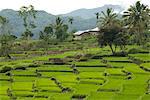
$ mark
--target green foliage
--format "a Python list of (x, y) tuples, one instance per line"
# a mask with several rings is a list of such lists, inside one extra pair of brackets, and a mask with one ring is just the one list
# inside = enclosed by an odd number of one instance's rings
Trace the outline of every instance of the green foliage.
[[(104, 17), (100, 17), (101, 26), (99, 26), (100, 30), (101, 30), (98, 36), (98, 41), (101, 46), (109, 45), (113, 54), (115, 53), (115, 50), (113, 48), (113, 44), (120, 45), (120, 46), (123, 45), (124, 41), (122, 40), (125, 40), (122, 36), (124, 35), (120, 34), (120, 33), (122, 29), (122, 25), (120, 21), (120, 20), (117, 19), (117, 14), (113, 12), (114, 11), (110, 8), (108, 8), (106, 12), (107, 13), (102, 12), (103, 16)], [(124, 39), (120, 39), (121, 43), (120, 41), (120, 44), (117, 44), (118, 41), (119, 43), (118, 39), (121, 37)]]
[(129, 33), (133, 34), (134, 33), (136, 41), (136, 43), (140, 44), (144, 44), (142, 43), (144, 42), (146, 37), (145, 38), (145, 33), (148, 29), (149, 31), (149, 26), (150, 22), (149, 17), (150, 19), (149, 13), (150, 15), (150, 10), (148, 6), (143, 4), (142, 5), (140, 1), (138, 1), (134, 4), (136, 5), (129, 6), (131, 7), (126, 11), (125, 11), (123, 16), (124, 18), (125, 23), (127, 26), (129, 30)]
[(128, 34), (124, 32), (121, 32), (116, 35), (116, 39), (114, 41), (115, 46), (119, 46), (122, 51), (125, 51), (126, 48), (125, 47), (129, 42), (129, 38), (130, 38), (129, 34)]
[(10, 24), (9, 25), (9, 20), (6, 18), (2, 16), (0, 16), (0, 33), (3, 34), (11, 34), (12, 30), (12, 28)]
[(0, 23), (3, 24), (7, 21), (6, 18), (5, 18), (1, 16), (0, 17)]
[(23, 39), (29, 39), (31, 36), (32, 38), (34, 34), (28, 29), (26, 29), (24, 33), (22, 35)]
[(72, 96), (72, 99), (82, 99), (86, 98), (86, 95), (82, 94), (76, 94)]
[(131, 54), (135, 54), (141, 52), (141, 50), (136, 48), (133, 48), (129, 50), (128, 53)]
[(52, 25), (48, 25), (50, 26), (46, 26), (43, 33), (41, 30), (40, 34), (39, 39), (41, 39), (48, 43), (54, 38), (55, 38), (54, 30)]
[(54, 26), (56, 38), (57, 39), (61, 41), (65, 40), (67, 38), (68, 34), (67, 35), (68, 25), (64, 24), (62, 19), (59, 17), (57, 17), (56, 20), (56, 22)]
[(2, 67), (2, 69), (0, 71), (0, 73), (5, 73), (12, 70), (12, 68), (8, 66), (6, 66)]
[(30, 5), (29, 7), (24, 6), (20, 8), (19, 14), (23, 19), (24, 23), (25, 31), (22, 35), (24, 39), (30, 39), (30, 37), (33, 37), (33, 32), (32, 34), (31, 29), (37, 28), (36, 27), (33, 20), (34, 19), (36, 18), (36, 10), (34, 10), (34, 6)]
[(49, 43), (49, 41), (54, 40), (52, 39), (56, 39), (60, 41), (64, 41), (68, 36), (68, 31), (67, 33), (68, 29), (68, 25), (66, 24), (64, 24), (63, 20), (59, 17), (57, 17), (55, 21), (55, 24), (51, 24), (45, 27), (44, 32), (41, 31), (40, 33), (40, 37), (39, 38), (44, 40), (45, 41)]
[(12, 46), (14, 41), (16, 38), (15, 36), (8, 34), (3, 34), (1, 35), (0, 36), (0, 45), (1, 43), (0, 50), (0, 55), (3, 56), (9, 56), (9, 54), (11, 51)]

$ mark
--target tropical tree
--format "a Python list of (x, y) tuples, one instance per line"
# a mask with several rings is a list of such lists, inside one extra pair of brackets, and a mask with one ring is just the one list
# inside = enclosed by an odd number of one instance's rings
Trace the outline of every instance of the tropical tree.
[(5, 56), (9, 58), (11, 58), (9, 54), (11, 51), (14, 40), (18, 37), (13, 36), (15, 35), (5, 34), (1, 34), (0, 37), (0, 55)]
[(136, 5), (129, 6), (131, 7), (126, 11), (125, 11), (123, 16), (124, 18), (125, 23), (126, 21), (126, 26), (128, 26), (129, 32), (133, 34), (134, 32), (134, 35), (137, 37), (135, 38), (138, 44), (142, 44), (143, 41), (145, 37), (145, 31), (149, 30), (148, 27), (150, 27), (149, 25), (150, 23), (150, 10), (148, 6), (140, 3), (140, 1), (138, 1), (134, 4)]
[(29, 38), (33, 37), (32, 29), (36, 28), (36, 27), (33, 20), (34, 19), (36, 18), (36, 13), (37, 11), (33, 8), (35, 7), (31, 5), (28, 7), (24, 6), (20, 8), (19, 13), (19, 14), (23, 19), (24, 24), (23, 24), (25, 28), (25, 32), (22, 34), (23, 38), (27, 39), (31, 39)]
[(66, 39), (68, 35), (67, 30), (68, 32), (68, 25), (66, 24), (64, 24), (63, 20), (59, 17), (57, 17), (56, 20), (55, 24), (53, 25), (54, 31), (55, 36), (56, 34), (56, 39), (60, 40), (61, 41), (65, 40)]
[(101, 24), (101, 25), (98, 26), (100, 30), (100, 34), (98, 36), (98, 41), (100, 45), (100, 46), (104, 46), (108, 45), (110, 48), (113, 54), (115, 54), (115, 50), (114, 50), (113, 46), (115, 43), (116, 38), (117, 40), (117, 35), (121, 32), (122, 28), (122, 25), (120, 20), (118, 19), (117, 18), (117, 14), (113, 12), (114, 11), (110, 8), (109, 8), (105, 11), (107, 12), (103, 12), (102, 10), (101, 14), (102, 12), (102, 15), (99, 20)]
[(51, 40), (55, 40), (53, 39), (61, 41), (65, 40), (68, 35), (67, 30), (68, 32), (68, 25), (66, 24), (64, 24), (63, 20), (59, 17), (57, 17), (54, 24), (51, 24), (45, 27), (43, 31), (40, 32), (39, 38), (47, 42), (48, 44), (50, 41)]
[(115, 52), (118, 45), (120, 47), (120, 51), (121, 49), (123, 53), (126, 48), (126, 46), (129, 42), (130, 36), (128, 33), (125, 32), (127, 31), (122, 29), (122, 32), (121, 32), (116, 35), (116, 39), (114, 40), (115, 50)]
[(71, 25), (69, 25), (69, 33), (68, 37), (70, 38), (67, 38), (72, 40), (73, 36), (73, 33), (76, 32), (72, 25), (73, 23), (74, 22), (74, 18), (73, 17), (69, 17), (68, 20), (68, 21)]
[(9, 53), (11, 52), (11, 48), (13, 43), (13, 39), (14, 41), (17, 37), (13, 35), (10, 34), (10, 31), (8, 25), (8, 20), (4, 17), (0, 16), (0, 30), (1, 28), (0, 35), (0, 55), (2, 56), (6, 56), (10, 58)]
[(43, 32), (42, 30), (40, 33), (39, 39), (43, 39), (44, 41), (49, 42), (49, 40), (55, 37), (54, 32), (53, 26), (51, 25), (49, 25), (45, 27)]
[(0, 32), (1, 34), (12, 33), (9, 31), (13, 29), (11, 27), (9, 23), (9, 22), (5, 17), (1, 16), (0, 17)]
[(1, 34), (4, 33), (5, 33), (4, 30), (4, 26), (7, 22), (6, 18), (1, 16), (0, 17), (0, 24)]

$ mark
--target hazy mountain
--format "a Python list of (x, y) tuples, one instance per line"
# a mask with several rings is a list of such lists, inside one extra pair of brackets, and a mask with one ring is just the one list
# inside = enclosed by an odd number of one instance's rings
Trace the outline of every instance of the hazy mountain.
[(76, 17), (74, 16), (78, 17), (76, 16), (83, 18), (83, 19), (87, 19), (95, 17), (95, 13), (99, 12), (100, 13), (102, 11), (104, 11), (108, 8), (113, 8), (116, 13), (119, 13), (123, 11), (124, 10), (121, 6), (117, 5), (104, 5), (104, 6), (92, 9), (79, 9), (71, 12), (63, 15), (64, 16), (72, 16)]
[[(7, 9), (0, 11), (0, 16), (2, 16), (6, 17), (9, 21), (10, 27), (13, 29), (10, 31), (18, 36), (20, 36), (24, 31), (23, 21), (21, 17), (20, 17), (18, 12), (10, 9)], [(44, 11), (38, 11), (37, 14), (37, 16), (35, 20), (35, 23), (37, 27), (34, 29), (34, 33), (37, 34), (38, 34), (41, 29), (42, 31), (44, 27), (50, 23), (54, 22), (55, 20), (55, 16)]]
[[(93, 13), (100, 12), (107, 9), (109, 7), (113, 8), (115, 10), (113, 11), (119, 12), (123, 11), (123, 8), (119, 7), (121, 6), (115, 5), (105, 5), (105, 6), (97, 8), (91, 9), (80, 9), (67, 14), (62, 15), (58, 15), (61, 16), (63, 18), (64, 22), (69, 24), (70, 30), (74, 29), (79, 30), (84, 30), (96, 27), (96, 21), (95, 14)], [(0, 16), (4, 16), (5, 17), (9, 20), (9, 24), (11, 28), (11, 32), (16, 35), (19, 36), (24, 32), (23, 20), (22, 19), (19, 15), (18, 12), (11, 9), (5, 9), (1, 11), (0, 12)], [(37, 27), (33, 30), (34, 33), (36, 37), (38, 36), (39, 32), (43, 30), (45, 26), (51, 23), (54, 23), (55, 21), (56, 16), (55, 16), (44, 11), (38, 11), (36, 16), (38, 17), (35, 19), (35, 23)], [(74, 18), (74, 21), (72, 25), (71, 26), (68, 22), (68, 17), (71, 16)]]

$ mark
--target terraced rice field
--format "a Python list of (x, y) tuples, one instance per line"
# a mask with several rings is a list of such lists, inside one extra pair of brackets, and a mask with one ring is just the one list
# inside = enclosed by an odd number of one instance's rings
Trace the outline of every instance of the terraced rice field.
[[(101, 53), (97, 54), (97, 50), (99, 52), (96, 48), (95, 50), (90, 49), (85, 52), (92, 55), (86, 59), (80, 61), (77, 57), (77, 59), (72, 58), (77, 54), (81, 54), (81, 51), (72, 51), (66, 52), (62, 54), (51, 55), (39, 57), (35, 57), (31, 59), (27, 59), (17, 60), (5, 62), (0, 62), (0, 66), (1, 70), (4, 66), (9, 66), (13, 68), (13, 69), (4, 73), (0, 73), (0, 100), (72, 100), (70, 99), (77, 100), (118, 100), (150, 100), (150, 54), (131, 54), (126, 57), (119, 57), (109, 56), (111, 52), (103, 49), (105, 53)], [(48, 58), (58, 58), (65, 59), (69, 56), (73, 56), (63, 64), (59, 63), (60, 64), (52, 63)], [(133, 61), (137, 59), (141, 61), (141, 64), (137, 64)], [(23, 69), (19, 67), (25, 68)], [(35, 65), (36, 62), (36, 67)]]

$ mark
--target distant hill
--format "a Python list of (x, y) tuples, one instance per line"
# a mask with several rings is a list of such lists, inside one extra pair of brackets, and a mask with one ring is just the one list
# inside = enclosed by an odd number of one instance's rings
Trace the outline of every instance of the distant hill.
[(75, 16), (73, 17), (77, 16), (75, 17), (80, 17), (84, 19), (89, 19), (95, 17), (95, 13), (99, 12), (104, 11), (108, 8), (113, 8), (115, 12), (119, 13), (123, 11), (125, 9), (118, 5), (104, 5), (104, 6), (92, 9), (79, 9), (71, 12), (63, 15), (64, 16)]
[[(5, 17), (9, 20), (9, 24), (10, 24), (12, 28), (11, 32), (12, 30), (12, 33), (18, 36), (22, 35), (20, 34), (24, 32), (23, 20), (22, 19), (19, 15), (18, 12), (10, 9), (6, 9), (1, 11), (0, 12), (0, 16), (4, 16)], [(55, 16), (44, 11), (38, 11), (37, 14), (37, 18), (35, 19), (35, 23), (37, 27), (34, 29), (34, 33), (37, 34), (38, 34), (41, 29), (42, 31), (44, 27), (50, 23), (51, 23), (55, 21)]]
[[(68, 17), (72, 16), (74, 19), (74, 21), (72, 25), (69, 24), (70, 30), (74, 29), (79, 30), (84, 30), (96, 27), (96, 21), (95, 14), (93, 13), (100, 12), (107, 9), (109, 7), (113, 8), (114, 10), (115, 11), (119, 13), (123, 11), (123, 10), (124, 9), (117, 5), (105, 5), (105, 6), (97, 8), (91, 9), (82, 9), (76, 10), (70, 13), (61, 15), (57, 15), (62, 17), (65, 23), (68, 23)], [(21, 35), (24, 31), (23, 21), (21, 17), (19, 15), (17, 11), (10, 9), (5, 9), (1, 11), (0, 12), (0, 16), (2, 16), (6, 17), (9, 21), (10, 27), (12, 27), (12, 28), (11, 32), (17, 36), (21, 36)], [(55, 21), (56, 16), (48, 13), (44, 11), (40, 10), (38, 11), (37, 12), (37, 18), (35, 19), (35, 23), (37, 27), (33, 30), (35, 37), (37, 37), (39, 33), (39, 32), (43, 30), (45, 26), (51, 23), (54, 23)]]

